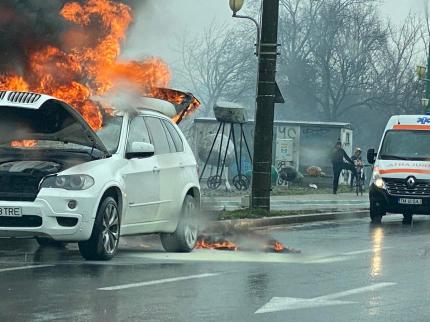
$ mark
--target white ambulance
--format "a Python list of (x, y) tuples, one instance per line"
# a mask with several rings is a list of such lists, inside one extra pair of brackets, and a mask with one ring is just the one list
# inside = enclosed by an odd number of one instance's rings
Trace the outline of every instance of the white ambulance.
[(368, 162), (374, 164), (374, 168), (369, 192), (370, 204), (370, 217), (373, 223), (380, 223), (382, 217), (389, 213), (399, 213), (404, 215), (403, 223), (411, 223), (413, 214), (430, 214), (430, 115), (402, 115), (391, 117), (388, 122), (378, 151), (370, 149), (367, 155)]

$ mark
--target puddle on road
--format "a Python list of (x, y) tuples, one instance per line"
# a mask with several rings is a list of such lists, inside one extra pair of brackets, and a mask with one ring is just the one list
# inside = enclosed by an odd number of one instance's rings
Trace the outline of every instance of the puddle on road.
[(251, 252), (246, 252), (210, 250), (196, 250), (191, 253), (139, 253), (131, 252), (127, 255), (134, 258), (140, 258), (144, 259), (174, 261), (221, 262), (246, 262), (261, 263), (310, 264), (317, 264), (339, 262), (351, 259), (351, 256), (313, 257), (301, 255), (302, 254), (281, 254), (273, 253)]

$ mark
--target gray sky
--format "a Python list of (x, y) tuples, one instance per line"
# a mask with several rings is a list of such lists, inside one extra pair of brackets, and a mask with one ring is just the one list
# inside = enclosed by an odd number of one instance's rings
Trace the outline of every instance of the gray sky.
[(423, 0), (384, 0), (381, 6), (381, 13), (395, 20), (402, 20), (407, 16), (409, 12), (420, 14), (423, 12), (424, 4)]
[[(179, 55), (179, 49), (176, 48), (179, 43), (178, 39), (184, 34), (188, 33), (197, 35), (208, 25), (213, 21), (222, 22), (229, 24), (238, 23), (250, 23), (245, 21), (231, 18), (231, 12), (228, 4), (228, 0), (150, 0), (145, 3), (147, 3), (139, 12), (135, 13), (136, 18), (134, 26), (127, 40), (127, 45), (123, 57), (131, 59), (137, 59), (150, 55), (162, 57), (171, 65), (176, 66)], [(414, 13), (421, 14), (423, 10), (423, 0), (381, 0), (380, 8), (381, 14), (386, 16), (395, 21), (400, 21), (406, 17), (411, 10)]]
[(178, 44), (178, 40), (184, 33), (198, 34), (208, 25), (213, 21), (229, 23), (232, 23), (231, 12), (227, 0), (151, 0), (136, 15), (135, 23), (127, 41), (127, 48), (124, 56), (128, 58), (138, 58), (143, 55), (157, 55), (171, 62), (176, 55), (175, 48)]

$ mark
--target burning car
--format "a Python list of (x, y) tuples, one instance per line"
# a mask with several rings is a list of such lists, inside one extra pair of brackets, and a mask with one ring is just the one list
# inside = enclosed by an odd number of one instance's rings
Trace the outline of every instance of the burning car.
[(195, 216), (200, 200), (200, 189), (195, 158), (183, 134), (169, 116), (153, 110), (154, 104), (167, 113), (174, 110), (174, 105), (168, 102), (149, 98), (139, 107), (104, 115), (102, 127), (94, 131), (80, 114), (64, 101), (45, 95), (26, 92), (0, 91), (0, 237), (35, 237), (42, 245), (49, 241), (77, 242), (82, 256), (89, 260), (110, 260), (117, 251), (120, 236), (151, 233), (159, 233), (164, 248), (168, 251), (189, 252), (195, 247), (198, 234)]

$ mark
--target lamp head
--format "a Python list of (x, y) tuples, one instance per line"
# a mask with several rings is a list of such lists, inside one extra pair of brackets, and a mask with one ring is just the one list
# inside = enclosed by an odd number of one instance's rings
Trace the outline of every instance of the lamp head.
[(422, 79), (426, 78), (427, 68), (424, 66), (417, 66), (416, 69), (416, 73), (420, 79)]
[(229, 0), (229, 4), (231, 9), (232, 10), (234, 15), (239, 11), (241, 10), (244, 4), (244, 0)]

